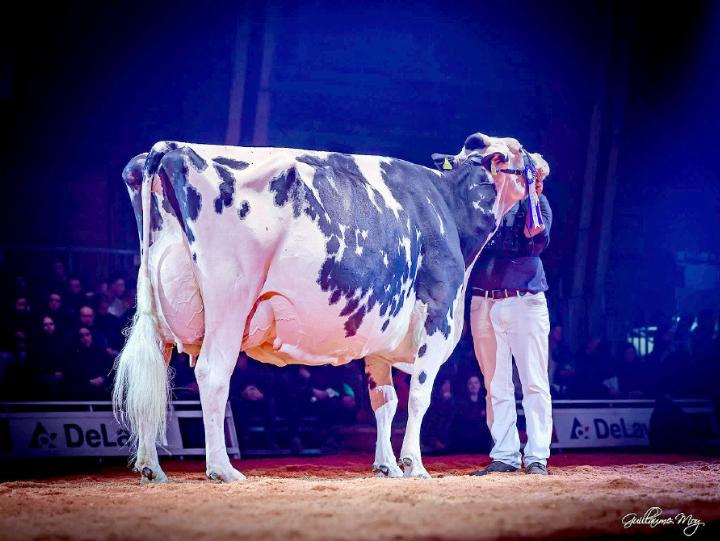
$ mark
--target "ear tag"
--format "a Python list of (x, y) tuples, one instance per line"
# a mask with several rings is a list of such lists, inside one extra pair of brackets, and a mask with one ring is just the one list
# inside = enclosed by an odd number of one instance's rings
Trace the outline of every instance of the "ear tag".
[(444, 160), (443, 164), (442, 166), (443, 170), (452, 170), (453, 168), (452, 164), (450, 162), (447, 157)]
[(492, 176), (497, 175), (497, 171), (496, 166), (494, 161), (491, 161), (491, 174), (494, 175)]

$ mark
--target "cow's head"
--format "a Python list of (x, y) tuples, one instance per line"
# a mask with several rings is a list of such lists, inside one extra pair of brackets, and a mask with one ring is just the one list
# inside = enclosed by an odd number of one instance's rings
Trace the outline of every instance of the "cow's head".
[(469, 162), (476, 165), (482, 165), (485, 171), (479, 174), (488, 174), (496, 189), (497, 195), (496, 207), (494, 213), (498, 219), (518, 201), (527, 196), (527, 183), (523, 174), (525, 164), (521, 144), (516, 139), (507, 137), (503, 138), (489, 136), (478, 131), (467, 138), (460, 152), (451, 158), (453, 168), (458, 168)]
[(528, 159), (532, 159), (532, 164), (543, 179), (549, 172), (549, 167), (539, 154), (531, 155), (524, 151), (521, 144), (516, 139), (492, 137), (481, 133), (474, 133), (467, 138), (460, 152), (455, 155), (437, 155), (433, 156), (440, 169), (445, 170), (453, 193), (453, 205), (463, 252), (467, 263), (471, 262), (489, 237), (493, 234), (505, 213), (518, 201), (527, 196), (527, 184), (525, 172)]

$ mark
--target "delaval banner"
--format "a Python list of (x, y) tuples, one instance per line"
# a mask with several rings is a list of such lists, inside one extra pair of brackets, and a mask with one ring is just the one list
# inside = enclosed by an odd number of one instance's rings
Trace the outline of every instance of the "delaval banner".
[[(9, 430), (10, 448), (0, 450), (0, 456), (32, 457), (37, 456), (126, 456), (129, 452), (126, 445), (130, 436), (114, 419), (112, 412), (84, 412), (15, 413), (3, 416)], [(159, 446), (158, 450), (161, 455), (183, 448), (177, 418), (169, 415), (168, 421), (167, 440), (164, 445), (166, 452)]]
[[(71, 456), (104, 457), (115, 456), (128, 456), (130, 451), (127, 446), (129, 435), (117, 422), (113, 415), (110, 402), (0, 402), (0, 458), (66, 457)], [(166, 439), (158, 448), (159, 455), (192, 456), (205, 454), (202, 429), (202, 413), (199, 401), (173, 401), (168, 412)], [(225, 413), (225, 429), (228, 453), (236, 459), (240, 456), (232, 412), (228, 403)]]
[(562, 409), (558, 408), (553, 411), (554, 430), (553, 447), (561, 448), (620, 447), (645, 446), (649, 445), (649, 424), (653, 408), (574, 408)]

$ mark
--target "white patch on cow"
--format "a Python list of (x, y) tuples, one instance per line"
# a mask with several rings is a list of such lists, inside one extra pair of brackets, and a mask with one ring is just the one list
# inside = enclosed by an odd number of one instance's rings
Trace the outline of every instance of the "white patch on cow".
[(363, 251), (363, 247), (361, 246), (356, 246), (355, 250), (355, 254), (358, 255), (362, 255)]
[(366, 183), (367, 184), (364, 184), (369, 199), (372, 204), (376, 209), (378, 212), (382, 212), (381, 208), (378, 204), (375, 198), (375, 193), (370, 184)]
[(406, 264), (409, 266), (411, 261), (411, 243), (409, 238), (405, 237), (401, 237), (399, 241), (400, 246), (404, 248)]
[[(426, 198), (427, 202), (429, 203), (435, 213), (435, 214), (438, 219), (440, 227), (440, 232), (443, 236), (445, 233), (445, 226), (439, 211), (437, 209), (435, 205), (429, 196), (427, 197)], [(419, 238), (420, 234), (419, 230), (417, 230), (417, 237)]]
[(386, 268), (387, 266), (388, 268), (389, 263), (387, 255), (387, 253), (384, 253), (383, 256), (383, 262)]
[(303, 182), (306, 186), (313, 194), (316, 200), (322, 205), (322, 199), (319, 192), (315, 187), (313, 181), (315, 173), (315, 168), (303, 162), (296, 161), (295, 168)]
[[(380, 194), (384, 201), (386, 207), (393, 211), (397, 217), (402, 209), (401, 205), (395, 198), (389, 188), (385, 183), (382, 176), (381, 163), (390, 163), (390, 158), (381, 158), (373, 156), (365, 156), (355, 155), (354, 159), (361, 173), (367, 182), (374, 190)], [(370, 198), (373, 204), (380, 210), (373, 197)], [(369, 195), (373, 190), (368, 190)]]
[(368, 230), (362, 230), (361, 233), (361, 235), (363, 239), (367, 239), (368, 235)]
[(376, 392), (381, 393), (386, 402), (375, 411), (377, 427), (376, 451), (375, 455), (374, 466), (385, 466), (392, 470), (393, 468), (398, 471), (394, 476), (402, 475), (398, 468), (391, 443), (392, 425), (392, 421), (395, 414), (398, 402), (396, 391), (392, 385), (382, 385), (375, 388)]

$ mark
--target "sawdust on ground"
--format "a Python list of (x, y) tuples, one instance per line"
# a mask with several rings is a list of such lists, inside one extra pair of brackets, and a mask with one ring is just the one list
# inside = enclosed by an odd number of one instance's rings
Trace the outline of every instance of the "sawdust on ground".
[(658, 506), (670, 517), (682, 512), (699, 518), (712, 530), (720, 521), (720, 459), (664, 463), (642, 463), (596, 466), (569, 463), (552, 468), (551, 477), (529, 476), (522, 473), (472, 477), (473, 463), (439, 459), (427, 465), (435, 477), (430, 480), (374, 478), (362, 467), (356, 465), (322, 468), (322, 458), (310, 463), (261, 464), (251, 469), (238, 464), (249, 480), (232, 486), (205, 481), (201, 463), (169, 470), (172, 483), (152, 486), (139, 485), (137, 475), (122, 469), (90, 475), (73, 475), (42, 480), (0, 482), (0, 540), (62, 539), (67, 540), (215, 540), (373, 540), (555, 538), (598, 536), (607, 533), (655, 533), (661, 530), (682, 537), (680, 526), (635, 526), (624, 531), (620, 519), (631, 512), (642, 516), (649, 507)]

